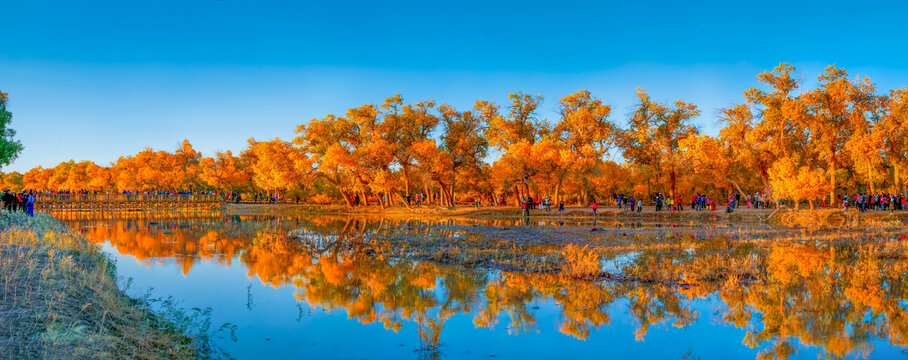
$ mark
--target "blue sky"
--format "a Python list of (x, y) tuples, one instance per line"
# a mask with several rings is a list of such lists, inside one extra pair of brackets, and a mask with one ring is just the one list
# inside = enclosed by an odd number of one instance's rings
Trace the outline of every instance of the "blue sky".
[(172, 150), (185, 137), (204, 153), (244, 147), (247, 137), (291, 139), (294, 125), (401, 92), (407, 102), (431, 98), (463, 108), (477, 99), (491, 99), (503, 105), (509, 92), (520, 91), (545, 95), (540, 117), (555, 118), (558, 98), (584, 87), (613, 106), (613, 120), (621, 124), (633, 103), (634, 88), (643, 87), (660, 102), (681, 98), (701, 106), (704, 114), (696, 121), (706, 133), (716, 133), (716, 109), (742, 101), (741, 91), (756, 84), (755, 75), (784, 61), (795, 64), (809, 85), (826, 64), (837, 64), (855, 75), (869, 75), (882, 91), (908, 85), (908, 30), (902, 18), (908, 11), (907, 2), (765, 1), (542, 2), (436, 1), (325, 2), (212, 0), (28, 1), (0, 0), (0, 90), (9, 93), (14, 128), (26, 148), (19, 160), (2, 171), (24, 171), (37, 165), (50, 166), (69, 159), (91, 160), (104, 164), (147, 147)]

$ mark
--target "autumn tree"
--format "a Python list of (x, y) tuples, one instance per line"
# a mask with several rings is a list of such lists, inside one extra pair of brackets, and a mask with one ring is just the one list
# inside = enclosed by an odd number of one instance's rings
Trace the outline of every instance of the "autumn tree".
[(205, 157), (201, 159), (200, 164), (199, 179), (203, 182), (216, 189), (222, 189), (231, 192), (235, 190), (250, 187), (252, 180), (252, 170), (247, 158), (240, 156), (234, 156), (230, 150), (222, 152), (217, 152), (215, 157)]
[[(799, 97), (807, 110), (808, 115), (802, 118), (803, 125), (806, 129), (811, 149), (824, 164), (831, 188), (829, 194), (831, 204), (836, 201), (836, 185), (837, 171), (844, 161), (842, 152), (851, 136), (870, 128), (870, 115), (878, 110), (881, 100), (875, 93), (875, 87), (868, 78), (850, 80), (846, 71), (830, 65), (818, 78), (819, 86)], [(872, 137), (864, 138), (859, 136), (857, 141), (873, 141)]]
[(777, 159), (784, 157), (791, 157), (803, 152), (807, 141), (806, 133), (802, 124), (806, 115), (806, 110), (796, 95), (801, 79), (795, 76), (795, 68), (788, 64), (782, 63), (771, 71), (762, 72), (756, 77), (763, 86), (750, 88), (744, 92), (745, 100), (754, 106), (755, 116), (739, 107), (730, 111), (724, 111), (724, 119), (729, 123), (722, 131), (723, 140), (734, 141), (742, 151), (734, 152), (736, 160), (754, 169), (759, 175), (764, 185), (763, 193), (771, 197), (773, 191), (769, 178), (769, 170)]
[(612, 108), (600, 100), (593, 97), (588, 90), (579, 90), (573, 94), (563, 97), (560, 101), (560, 121), (554, 125), (552, 133), (557, 144), (565, 146), (560, 151), (560, 160), (566, 170), (557, 180), (555, 195), (555, 202), (560, 201), (562, 187), (566, 174), (571, 173), (576, 176), (575, 181), (583, 185), (583, 203), (586, 204), (590, 178), (603, 159), (616, 143), (617, 127), (608, 119)]
[[(714, 153), (714, 160), (719, 162), (719, 168), (726, 168), (717, 173), (741, 191), (741, 185), (754, 175), (758, 178), (762, 187), (762, 192), (768, 193), (771, 188), (769, 181), (769, 170), (777, 156), (778, 151), (768, 148), (759, 137), (761, 132), (757, 130), (758, 125), (751, 107), (746, 104), (741, 104), (720, 110), (720, 121), (725, 125), (720, 131), (719, 140), (723, 148), (723, 152)], [(701, 156), (708, 157), (707, 148), (700, 152)]]
[(620, 144), (624, 157), (634, 164), (651, 167), (657, 171), (667, 174), (670, 197), (675, 198), (675, 191), (678, 174), (681, 170), (681, 162), (682, 156), (679, 145), (682, 140), (697, 133), (697, 129), (689, 123), (691, 118), (699, 116), (700, 112), (695, 105), (679, 100), (670, 105), (664, 105), (651, 100), (650, 96), (638, 87), (637, 96), (639, 102), (628, 121), (628, 128), (622, 132)]
[(403, 104), (402, 96), (398, 95), (387, 98), (381, 108), (383, 114), (383, 136), (393, 148), (394, 159), (401, 169), (403, 175), (405, 195), (410, 195), (413, 170), (416, 161), (415, 147), (420, 141), (427, 140), (440, 121), (432, 112), (435, 107), (435, 102), (430, 99), (414, 104)]
[(488, 122), (485, 135), (491, 146), (501, 149), (520, 142), (535, 143), (539, 128), (536, 116), (536, 110), (544, 98), (540, 95), (532, 95), (518, 92), (507, 95), (510, 101), (509, 112), (507, 116), (498, 115), (498, 106), (488, 101), (478, 101), (473, 108), (479, 112), (480, 117), (485, 118)]
[(195, 188), (200, 184), (198, 176), (200, 162), (202, 157), (187, 140), (183, 140), (173, 153), (165, 151), (155, 151), (149, 147), (134, 155), (120, 157), (116, 162), (113, 170), (116, 174), (113, 182), (118, 190), (140, 190), (144, 191), (165, 190), (189, 190)]
[[(450, 167), (451, 185), (448, 198), (452, 205), (456, 198), (455, 193), (457, 172), (462, 169), (468, 169), (475, 172), (481, 171), (482, 161), (488, 153), (488, 142), (482, 135), (481, 131), (486, 124), (481, 117), (474, 116), (474, 112), (469, 111), (459, 112), (449, 106), (444, 105), (439, 109), (442, 113), (442, 125), (441, 148), (447, 155)], [(482, 109), (481, 105), (476, 104), (473, 109)]]
[(8, 189), (14, 191), (19, 191), (23, 190), (23, 174), (16, 172), (8, 172), (10, 173), (0, 174), (0, 180), (2, 180), (2, 184), (0, 184), (0, 188), (4, 189)]
[(400, 193), (392, 193), (392, 189), (398, 185), (396, 177), (391, 175), (396, 147), (386, 136), (385, 118), (379, 106), (372, 104), (365, 104), (360, 106), (349, 109), (344, 117), (354, 124), (351, 142), (355, 164), (354, 171), (360, 188), (377, 194), (379, 204), (383, 207), (390, 205), (391, 196), (395, 194), (400, 198)]
[(442, 202), (449, 207), (454, 207), (456, 198), (456, 189), (459, 173), (468, 172), (476, 174), (485, 174), (483, 166), (483, 158), (487, 155), (488, 143), (482, 133), (485, 123), (484, 117), (476, 116), (488, 103), (478, 101), (474, 106), (474, 111), (459, 111), (446, 104), (439, 106), (441, 129), (442, 134), (439, 142), (432, 139), (424, 139), (414, 145), (414, 153), (416, 161), (429, 178), (439, 186)]
[(201, 153), (195, 150), (188, 140), (184, 139), (170, 157), (166, 152), (163, 160), (171, 167), (165, 173), (171, 183), (169, 188), (173, 189), (188, 190), (197, 188), (201, 184), (199, 180), (200, 164), (202, 157)]
[(46, 181), (45, 189), (77, 191), (81, 190), (96, 191), (111, 189), (112, 185), (110, 171), (108, 168), (102, 167), (90, 161), (86, 161), (76, 162), (71, 160), (69, 161), (60, 163), (49, 171), (50, 175)]
[(908, 169), (908, 86), (899, 89), (891, 90), (889, 95), (883, 103), (882, 116), (874, 132), (882, 138), (884, 155), (887, 161), (892, 167), (894, 191), (904, 193), (903, 180)]
[(340, 192), (348, 206), (352, 206), (355, 193), (361, 191), (365, 194), (365, 189), (363, 185), (365, 175), (359, 165), (356, 152), (364, 141), (357, 124), (345, 118), (332, 115), (328, 115), (320, 119), (312, 119), (307, 124), (299, 125), (294, 132), (298, 135), (293, 141), (309, 159), (315, 176), (325, 179)]
[(679, 145), (682, 151), (682, 162), (688, 165), (691, 170), (691, 174), (702, 178), (713, 179), (718, 183), (722, 183), (731, 184), (741, 195), (747, 195), (741, 188), (739, 180), (733, 178), (733, 173), (735, 166), (732, 153), (730, 150), (731, 146), (728, 146), (719, 139), (705, 134), (694, 134), (680, 141)]
[(843, 160), (850, 165), (853, 172), (853, 178), (866, 184), (869, 192), (876, 193), (876, 184), (881, 184), (889, 178), (886, 155), (886, 140), (889, 136), (886, 123), (873, 121), (873, 123), (856, 124), (852, 134), (846, 141), (842, 151), (846, 155)]
[(308, 159), (300, 149), (294, 147), (292, 143), (276, 138), (269, 141), (257, 141), (252, 137), (248, 141), (249, 148), (254, 160), (250, 167), (253, 181), (258, 188), (265, 189), (273, 192), (286, 190), (292, 187), (302, 185), (310, 171), (311, 166)]
[(770, 172), (770, 180), (776, 198), (793, 200), (796, 210), (802, 200), (807, 200), (811, 209), (815, 208), (813, 200), (827, 193), (832, 186), (828, 179), (820, 168), (810, 166), (801, 164), (791, 157), (784, 157), (774, 163), (773, 167)]
[[(498, 106), (492, 103), (483, 101), (478, 102), (474, 108), (488, 124), (485, 131), (485, 136), (491, 146), (504, 153), (499, 161), (507, 173), (507, 177), (523, 184), (523, 194), (528, 197), (530, 193), (530, 179), (541, 171), (532, 162), (532, 147), (539, 138), (540, 128), (544, 129), (546, 124), (536, 119), (536, 111), (543, 99), (541, 95), (532, 95), (516, 92), (508, 95), (511, 102), (508, 114), (504, 116), (498, 114)], [(503, 175), (504, 171), (498, 173)]]

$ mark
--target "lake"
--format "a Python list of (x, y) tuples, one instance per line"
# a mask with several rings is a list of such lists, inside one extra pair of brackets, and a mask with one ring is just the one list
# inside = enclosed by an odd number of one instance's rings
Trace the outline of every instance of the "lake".
[[(116, 263), (118, 273), (131, 296), (172, 297), (184, 308), (210, 308), (213, 324), (235, 324), (235, 332), (222, 331), (216, 343), (232, 356), (241, 359), (278, 358), (371, 359), (407, 358), (494, 359), (612, 358), (683, 359), (865, 357), (877, 359), (904, 358), (908, 347), (908, 302), (906, 296), (908, 257), (904, 228), (879, 228), (844, 231), (819, 231), (725, 224), (592, 222), (575, 220), (522, 222), (514, 219), (488, 220), (338, 216), (279, 217), (275, 216), (228, 216), (218, 213), (186, 214), (85, 215), (74, 213), (57, 215), (67, 225), (97, 242)], [(559, 272), (564, 245), (577, 243), (598, 251), (602, 273), (594, 279), (574, 279)]]

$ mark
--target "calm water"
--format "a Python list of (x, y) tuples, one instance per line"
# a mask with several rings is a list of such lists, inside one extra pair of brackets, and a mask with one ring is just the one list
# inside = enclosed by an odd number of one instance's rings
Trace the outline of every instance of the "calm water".
[[(545, 359), (556, 358), (753, 359), (759, 356), (815, 359), (821, 357), (872, 358), (905, 358), (908, 339), (908, 303), (904, 292), (908, 262), (900, 245), (904, 242), (898, 230), (881, 231), (873, 240), (862, 234), (808, 234), (762, 228), (738, 229), (684, 225), (598, 223), (594, 233), (590, 224), (554, 223), (518, 224), (511, 222), (480, 223), (328, 217), (314, 218), (241, 217), (211, 214), (158, 216), (135, 218), (68, 218), (64, 222), (98, 242), (117, 263), (119, 275), (131, 279), (130, 295), (173, 296), (185, 307), (212, 308), (212, 322), (236, 324), (235, 342), (226, 336), (217, 343), (237, 359), (278, 358), (382, 359), (401, 358)], [(602, 267), (620, 280), (588, 281), (568, 280), (556, 273), (529, 271), (513, 264), (526, 252), (546, 261), (548, 249), (577, 238), (606, 248)], [(434, 246), (442, 246), (444, 254), (491, 254), (494, 266), (468, 267), (447, 263)], [(738, 267), (751, 269), (731, 279), (711, 277)], [(383, 236), (404, 236), (409, 242), (380, 242)], [(504, 226), (503, 233), (484, 225)], [(421, 240), (431, 249), (419, 252)]]

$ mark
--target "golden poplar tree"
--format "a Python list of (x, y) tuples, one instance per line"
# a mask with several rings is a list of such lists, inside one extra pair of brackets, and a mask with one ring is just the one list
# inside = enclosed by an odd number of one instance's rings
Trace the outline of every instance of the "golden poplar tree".
[(576, 177), (572, 180), (581, 184), (583, 196), (582, 202), (586, 205), (592, 175), (603, 159), (617, 142), (617, 127), (608, 119), (612, 108), (593, 96), (589, 91), (584, 89), (560, 99), (560, 121), (554, 125), (552, 133), (556, 145), (562, 145), (564, 149), (558, 149), (565, 171), (558, 177), (555, 192), (555, 202), (560, 201), (563, 182), (569, 173)]
[(670, 105), (664, 105), (654, 101), (642, 89), (638, 88), (637, 93), (638, 103), (628, 122), (629, 126), (622, 134), (620, 144), (624, 157), (636, 165), (650, 167), (654, 170), (667, 176), (669, 193), (671, 198), (676, 198), (675, 193), (678, 174), (682, 171), (680, 142), (690, 136), (699, 132), (690, 123), (690, 119), (700, 115), (700, 110), (693, 104), (678, 100)]
[[(815, 164), (825, 170), (830, 182), (830, 202), (836, 202), (836, 182), (838, 170), (848, 162), (843, 153), (847, 142), (852, 136), (870, 128), (870, 117), (880, 104), (880, 99), (875, 93), (875, 87), (868, 78), (850, 80), (846, 71), (830, 65), (818, 78), (819, 86), (799, 96), (809, 114), (801, 119), (806, 130), (810, 148), (816, 155), (817, 161), (823, 163)], [(861, 138), (861, 142), (872, 141), (872, 138), (865, 139)]]

